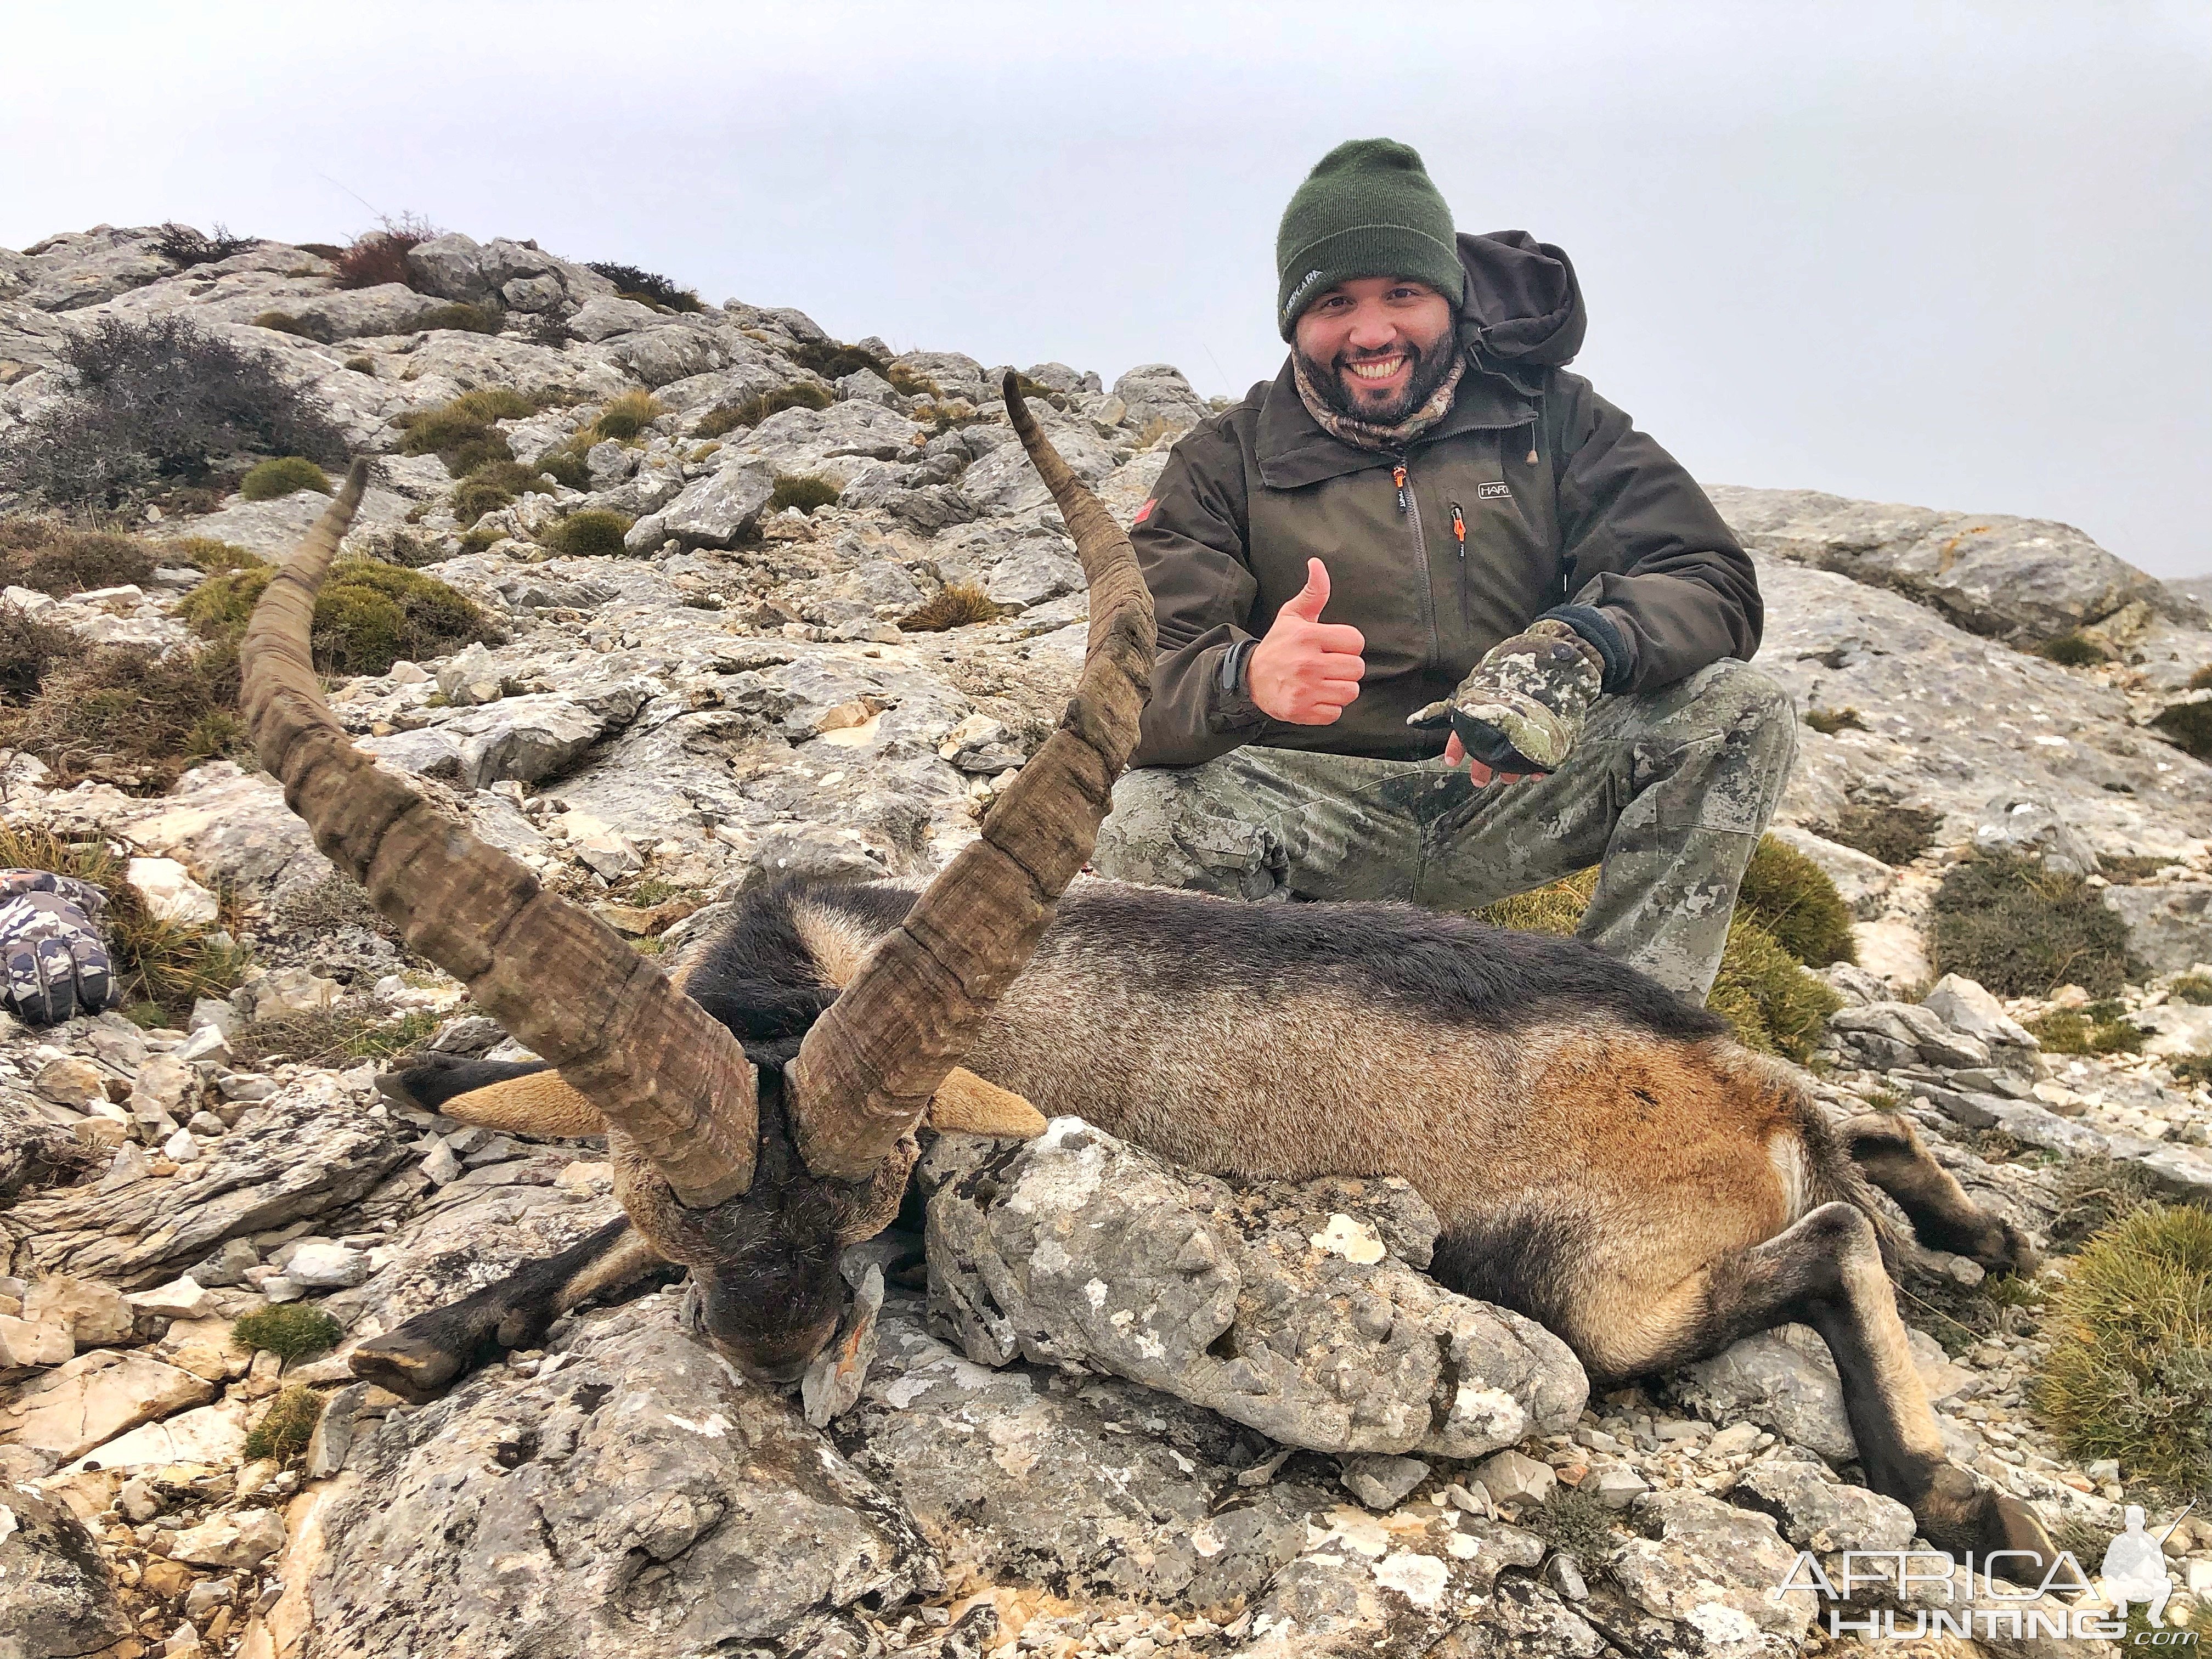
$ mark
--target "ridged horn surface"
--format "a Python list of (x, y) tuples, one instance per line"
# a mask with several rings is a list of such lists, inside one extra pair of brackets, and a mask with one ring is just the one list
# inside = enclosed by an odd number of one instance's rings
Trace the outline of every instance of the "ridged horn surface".
[(751, 1183), (757, 1133), (756, 1075), (735, 1038), (606, 926), (572, 902), (544, 891), (527, 868), (441, 814), (411, 785), (353, 747), (324, 702), (309, 647), (316, 596), (366, 488), (368, 463), (356, 459), (337, 499), (269, 584), (252, 615), (241, 647), (242, 711), (261, 760), (332, 863), (364, 886), (372, 902), (416, 950), (465, 982), (473, 1000), (510, 1034), (544, 1057), (645, 1156), (687, 1206), (708, 1206), (744, 1194)]
[(1006, 987), (1028, 963), (1060, 896), (1089, 857), (1114, 784), (1135, 744), (1156, 644), (1153, 608), (1127, 537), (1041, 432), (1010, 374), (1004, 387), (1009, 417), (1073, 537), (1089, 584), (1090, 620), (1085, 662), (1061, 723), (987, 817), (979, 838), (957, 855), (810, 1030), (787, 1076), (798, 1150), (816, 1176), (855, 1181), (872, 1173), (912, 1129)]

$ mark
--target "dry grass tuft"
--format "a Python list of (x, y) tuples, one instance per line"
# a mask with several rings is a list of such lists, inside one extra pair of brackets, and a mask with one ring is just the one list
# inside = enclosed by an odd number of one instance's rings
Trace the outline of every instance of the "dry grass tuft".
[(287, 1464), (304, 1455), (324, 1410), (324, 1401), (313, 1389), (300, 1383), (283, 1389), (247, 1433), (242, 1448), (246, 1460), (270, 1459)]
[(1800, 963), (1814, 968), (1856, 961), (1849, 913), (1832, 880), (1810, 860), (1770, 836), (1762, 838), (1747, 866), (1737, 897), (1738, 914), (1747, 914)]
[(2052, 872), (2039, 863), (2011, 854), (1976, 854), (1954, 865), (1946, 874), (1936, 898), (1932, 950), (1936, 973), (1956, 972), (1978, 981), (1999, 996), (2046, 995), (2062, 983), (2077, 983), (2095, 997), (2118, 992), (2130, 969), (2125, 923), (2081, 877)]
[(0, 586), (26, 586), (61, 599), (87, 590), (131, 584), (142, 584), (150, 579), (156, 562), (154, 550), (135, 538), (103, 531), (79, 529), (49, 516), (0, 520)]
[(1893, 867), (1902, 867), (1928, 851), (1941, 824), (1942, 814), (1931, 810), (1879, 804), (1854, 803), (1844, 805), (1836, 823), (1814, 825), (1814, 832), (1827, 839), (1866, 854)]
[(1859, 710), (1855, 708), (1847, 707), (1840, 709), (1809, 708), (1803, 714), (1803, 723), (1820, 733), (1832, 736), (1843, 730), (1868, 730)]
[(968, 582), (950, 583), (898, 621), (898, 626), (906, 632), (937, 632), (998, 619), (1002, 611), (980, 586)]

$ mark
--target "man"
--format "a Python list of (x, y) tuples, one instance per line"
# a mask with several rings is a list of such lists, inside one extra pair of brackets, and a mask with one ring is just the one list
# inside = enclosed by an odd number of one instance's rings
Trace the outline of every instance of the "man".
[(1380, 138), (1342, 144), (1317, 164), (1285, 210), (1278, 239), (1279, 326), (1292, 351), (1280, 374), (1178, 442), (1132, 534), (1158, 611), (1160, 650), (1138, 755), (1119, 786), (1093, 863), (1107, 876), (1254, 899), (1401, 899), (1464, 911), (1600, 864), (1581, 936), (1698, 1001), (1711, 988), (1741, 872), (1778, 798), (1795, 751), (1795, 714), (1778, 687), (1743, 665), (1758, 647), (1762, 611), (1753, 566), (1694, 480), (1581, 378), (1565, 372), (1585, 331), (1583, 304), (1565, 255), (1520, 233), (1462, 235), (1412, 149)]

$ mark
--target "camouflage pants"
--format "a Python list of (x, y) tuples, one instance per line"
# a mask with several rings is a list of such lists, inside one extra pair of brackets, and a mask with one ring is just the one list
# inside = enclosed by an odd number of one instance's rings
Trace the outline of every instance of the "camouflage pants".
[(1742, 662), (1726, 659), (1656, 692), (1603, 698), (1591, 708), (1581, 743), (1555, 775), (1477, 787), (1462, 768), (1248, 745), (1198, 767), (1138, 769), (1120, 780), (1093, 860), (1097, 872), (1115, 878), (1257, 901), (1395, 899), (1465, 912), (1599, 864), (1601, 876), (1577, 933), (1590, 944), (1698, 1000), (1714, 981), (1742, 872), (1784, 789), (1796, 750), (1796, 719), (1786, 693)]

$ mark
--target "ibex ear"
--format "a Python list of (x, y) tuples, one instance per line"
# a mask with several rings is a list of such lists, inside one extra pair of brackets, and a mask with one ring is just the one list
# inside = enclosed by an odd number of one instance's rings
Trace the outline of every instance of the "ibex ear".
[(940, 1133), (955, 1133), (1026, 1139), (1043, 1134), (1048, 1121), (1024, 1097), (993, 1085), (964, 1068), (957, 1067), (949, 1073), (932, 1099), (926, 1118), (930, 1127)]

